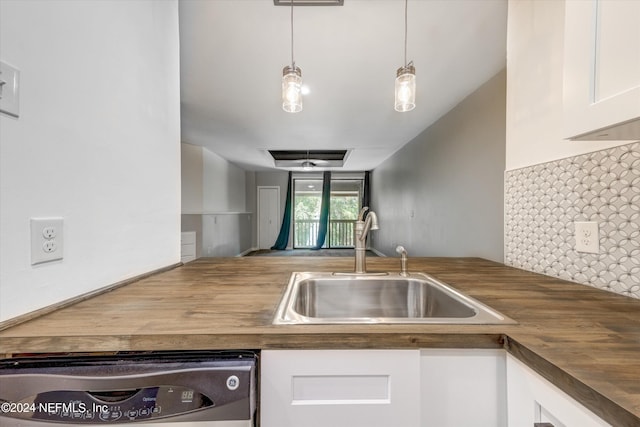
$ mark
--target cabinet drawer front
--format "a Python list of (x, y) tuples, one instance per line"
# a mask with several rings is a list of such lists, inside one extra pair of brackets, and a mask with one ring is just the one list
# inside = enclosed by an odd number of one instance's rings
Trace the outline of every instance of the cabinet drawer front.
[(196, 249), (195, 244), (182, 244), (181, 247), (181, 255), (184, 256), (195, 256), (196, 254)]
[(194, 232), (181, 232), (181, 244), (195, 244), (196, 242), (196, 233)]

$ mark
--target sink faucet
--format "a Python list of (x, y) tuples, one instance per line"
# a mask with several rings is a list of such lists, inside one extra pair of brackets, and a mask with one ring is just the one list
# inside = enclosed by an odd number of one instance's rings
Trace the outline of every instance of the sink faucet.
[(396, 248), (396, 252), (401, 255), (401, 270), (400, 275), (404, 277), (410, 276), (409, 275), (407, 268), (407, 252), (403, 246), (397, 246)]
[(366, 239), (370, 230), (379, 230), (377, 216), (374, 211), (370, 211), (365, 221), (364, 216), (369, 209), (369, 207), (363, 207), (354, 226), (355, 242), (355, 273), (362, 274), (366, 273)]

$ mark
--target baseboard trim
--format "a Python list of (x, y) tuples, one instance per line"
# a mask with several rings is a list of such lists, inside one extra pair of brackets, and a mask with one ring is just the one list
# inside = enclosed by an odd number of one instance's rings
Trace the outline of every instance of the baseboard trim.
[(4, 321), (0, 322), (0, 331), (7, 329), (53, 312), (60, 309), (68, 307), (75, 304), (105, 293), (112, 291), (118, 288), (157, 274), (162, 273), (183, 265), (184, 263), (180, 262), (164, 267), (112, 284), (97, 289), (45, 307), (26, 313)]
[(244, 251), (239, 254), (235, 255), (235, 257), (243, 257), (247, 255), (249, 253), (258, 250), (258, 248), (257, 247), (253, 247)]

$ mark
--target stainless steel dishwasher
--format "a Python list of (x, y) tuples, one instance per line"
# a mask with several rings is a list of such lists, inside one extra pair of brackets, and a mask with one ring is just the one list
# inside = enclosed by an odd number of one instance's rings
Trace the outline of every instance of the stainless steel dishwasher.
[(27, 358), (5, 359), (0, 362), (0, 427), (89, 425), (119, 426), (138, 425), (148, 426), (213, 427), (254, 427), (256, 418), (257, 353), (252, 352), (206, 352), (116, 354), (107, 356)]

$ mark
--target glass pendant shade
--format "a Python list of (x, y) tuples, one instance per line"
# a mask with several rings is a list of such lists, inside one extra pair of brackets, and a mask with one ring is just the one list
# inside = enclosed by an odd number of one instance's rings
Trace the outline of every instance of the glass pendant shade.
[(395, 82), (395, 110), (399, 112), (404, 112), (413, 110), (415, 108), (416, 84), (415, 67), (410, 64), (409, 65), (401, 67), (397, 70), (397, 76)]
[(291, 66), (287, 66), (283, 68), (282, 89), (282, 106), (284, 111), (292, 113), (300, 112), (303, 108), (302, 100), (302, 84), (301, 71), (299, 67)]

